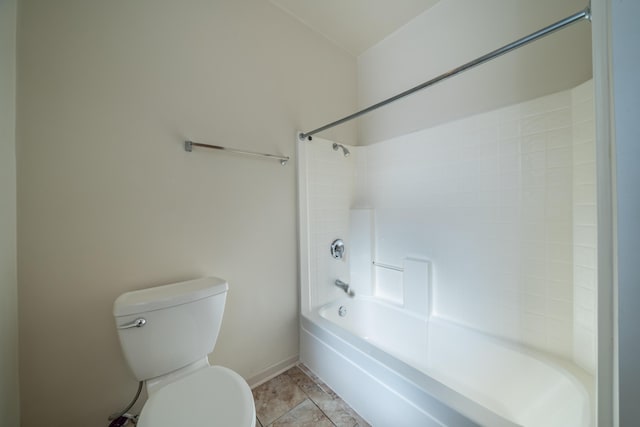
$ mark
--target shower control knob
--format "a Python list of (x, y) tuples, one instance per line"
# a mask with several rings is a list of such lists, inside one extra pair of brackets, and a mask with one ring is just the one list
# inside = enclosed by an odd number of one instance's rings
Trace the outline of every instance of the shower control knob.
[(336, 259), (342, 259), (344, 255), (345, 249), (344, 243), (342, 239), (335, 239), (331, 244), (330, 250), (331, 252), (332, 257)]

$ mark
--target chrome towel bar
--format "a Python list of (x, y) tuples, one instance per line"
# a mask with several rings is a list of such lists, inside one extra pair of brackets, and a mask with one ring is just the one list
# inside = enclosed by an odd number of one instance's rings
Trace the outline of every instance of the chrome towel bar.
[(287, 156), (281, 156), (270, 154), (249, 151), (234, 149), (216, 145), (205, 144), (187, 140), (184, 144), (185, 151), (192, 152), (194, 146), (219, 150), (227, 151), (239, 154), (263, 157), (279, 160), (282, 166), (286, 165), (291, 158)]

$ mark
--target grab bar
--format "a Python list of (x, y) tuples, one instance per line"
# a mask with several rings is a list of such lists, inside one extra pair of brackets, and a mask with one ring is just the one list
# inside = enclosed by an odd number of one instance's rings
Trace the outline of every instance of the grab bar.
[(185, 141), (184, 146), (186, 152), (192, 152), (194, 146), (213, 149), (219, 150), (228, 151), (239, 154), (255, 156), (271, 158), (274, 159), (279, 160), (282, 166), (286, 165), (291, 158), (287, 156), (281, 156), (270, 154), (248, 151), (229, 148), (221, 146), (199, 143), (192, 141)]
[(375, 261), (373, 261), (372, 264), (377, 267), (388, 269), (400, 272), (404, 272), (404, 270), (403, 268), (387, 264), (380, 263)]

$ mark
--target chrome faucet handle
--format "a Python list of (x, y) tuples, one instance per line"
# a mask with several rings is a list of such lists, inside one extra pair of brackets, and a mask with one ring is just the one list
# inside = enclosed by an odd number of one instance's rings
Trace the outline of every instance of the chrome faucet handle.
[(345, 251), (345, 247), (344, 243), (342, 239), (336, 239), (331, 243), (330, 250), (331, 254), (334, 259), (342, 259), (344, 256)]

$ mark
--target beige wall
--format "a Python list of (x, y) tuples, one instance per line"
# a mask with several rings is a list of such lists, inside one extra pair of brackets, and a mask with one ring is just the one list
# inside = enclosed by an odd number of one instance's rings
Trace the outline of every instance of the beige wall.
[(16, 167), (15, 144), (16, 42), (16, 0), (0, 0), (0, 425), (4, 427), (17, 427), (19, 422), (18, 375), (18, 334), (16, 260)]
[[(20, 4), (18, 58), (18, 175), (21, 390), (23, 426), (103, 425), (108, 414), (126, 403), (136, 388), (120, 352), (111, 312), (114, 299), (122, 292), (206, 275), (225, 277), (231, 283), (222, 330), (211, 361), (230, 367), (249, 379), (269, 368), (298, 354), (298, 312), (295, 163), (282, 167), (277, 162), (203, 150), (186, 153), (181, 146), (185, 138), (237, 148), (295, 156), (294, 130), (308, 129), (356, 108), (356, 61), (269, 3), (259, 0), (182, 1), (22, 0)], [(334, 130), (335, 137), (349, 142), (356, 138), (353, 126)]]
[[(440, 2), (358, 57), (359, 105), (366, 107), (419, 84), (581, 10), (586, 6), (586, 0), (542, 0), (538, 1), (488, 0), (480, 2), (473, 0), (441, 0)], [(590, 24), (581, 22), (518, 50), (416, 94), (364, 117), (360, 122), (360, 144), (370, 144), (460, 118), (514, 104), (574, 87), (591, 77), (591, 57)]]

